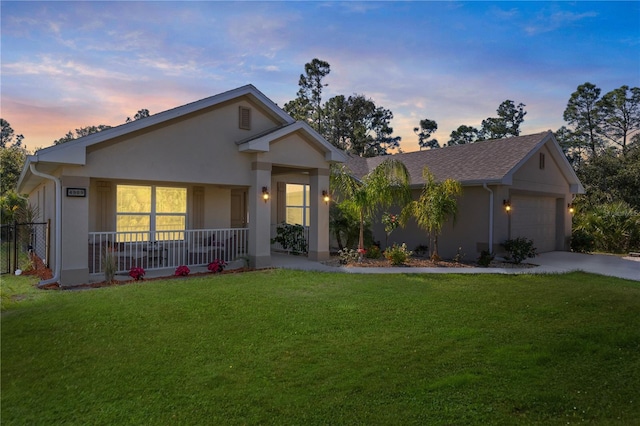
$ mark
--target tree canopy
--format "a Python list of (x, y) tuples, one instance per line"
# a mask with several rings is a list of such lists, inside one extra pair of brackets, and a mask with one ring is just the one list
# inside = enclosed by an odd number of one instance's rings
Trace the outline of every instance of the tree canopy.
[(524, 120), (526, 113), (524, 109), (525, 105), (521, 103), (516, 106), (512, 100), (504, 100), (499, 106), (497, 110), (498, 117), (490, 117), (482, 121), (481, 128), (479, 132), (479, 139), (484, 140), (495, 139), (499, 139), (507, 137), (519, 136), (520, 132), (520, 126)]
[(388, 154), (390, 150), (399, 148), (401, 137), (393, 137), (393, 129), (390, 124), (393, 117), (392, 111), (376, 104), (372, 99), (368, 98), (363, 94), (354, 94), (350, 96), (337, 95), (322, 103), (322, 91), (328, 84), (324, 83), (324, 79), (330, 72), (330, 66), (327, 62), (316, 58), (305, 65), (305, 74), (300, 74), (298, 96), (284, 105), (284, 109), (296, 120), (305, 121), (328, 141), (337, 147), (358, 156), (368, 157)]
[(0, 205), (2, 212), (2, 223), (8, 223), (12, 221), (16, 212), (25, 206), (25, 200), (20, 197), (14, 190), (19, 178), (28, 154), (27, 149), (22, 145), (23, 135), (16, 135), (9, 122), (0, 118), (1, 129), (0, 162)]
[(507, 137), (519, 136), (520, 132), (520, 126), (524, 121), (524, 117), (527, 113), (524, 109), (525, 105), (521, 103), (516, 106), (514, 102), (510, 100), (506, 100), (501, 103), (497, 109), (497, 113), (498, 117), (490, 117), (482, 121), (480, 129), (466, 125), (461, 125), (455, 130), (451, 132), (447, 146), (451, 146), (472, 143), (479, 141), (493, 139), (499, 139)]
[(24, 136), (20, 134), (19, 135), (15, 135), (14, 131), (10, 124), (4, 119), (0, 117), (0, 147), (3, 148), (7, 147), (11, 145), (21, 146), (22, 141), (24, 138)]
[(423, 148), (427, 148), (431, 149), (440, 147), (438, 141), (435, 139), (430, 139), (432, 134), (436, 131), (438, 127), (436, 121), (428, 119), (424, 119), (419, 122), (419, 127), (415, 127), (413, 130), (418, 136), (419, 145), (421, 149)]

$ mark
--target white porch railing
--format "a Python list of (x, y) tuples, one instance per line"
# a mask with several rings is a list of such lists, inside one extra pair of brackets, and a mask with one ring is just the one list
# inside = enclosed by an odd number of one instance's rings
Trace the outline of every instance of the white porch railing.
[(117, 272), (127, 272), (134, 266), (142, 267), (146, 270), (173, 268), (183, 265), (193, 266), (206, 265), (217, 259), (229, 262), (239, 257), (247, 255), (248, 241), (248, 228), (230, 228), (226, 229), (210, 229), (146, 232), (90, 232), (88, 244), (89, 256), (89, 274), (99, 274), (104, 273), (104, 257), (109, 253), (115, 260)]

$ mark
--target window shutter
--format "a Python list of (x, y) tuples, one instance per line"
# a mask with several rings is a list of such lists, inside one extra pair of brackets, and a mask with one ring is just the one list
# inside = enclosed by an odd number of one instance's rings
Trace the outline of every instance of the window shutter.
[(251, 129), (251, 109), (247, 107), (240, 106), (239, 109), (239, 127), (240, 129), (249, 130)]
[(196, 186), (193, 189), (193, 195), (192, 224), (192, 229), (204, 229), (204, 220), (205, 210), (204, 206), (205, 202), (205, 194), (204, 187)]
[(97, 198), (96, 221), (96, 227), (97, 231), (105, 232), (113, 230), (113, 216), (112, 208), (113, 204), (112, 187), (111, 182), (105, 181), (97, 181), (96, 185), (97, 187)]

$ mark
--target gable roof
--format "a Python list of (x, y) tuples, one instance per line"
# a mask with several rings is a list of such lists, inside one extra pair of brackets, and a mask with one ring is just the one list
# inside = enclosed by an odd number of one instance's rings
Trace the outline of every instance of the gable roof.
[(268, 152), (270, 147), (270, 143), (276, 140), (297, 132), (301, 132), (315, 145), (324, 153), (326, 161), (333, 162), (344, 162), (348, 159), (345, 153), (328, 142), (318, 133), (305, 122), (298, 121), (293, 123), (282, 126), (275, 129), (271, 129), (261, 134), (256, 135), (244, 140), (236, 142), (240, 152)]
[(230, 100), (244, 96), (248, 96), (264, 106), (269, 114), (282, 124), (290, 124), (296, 121), (275, 104), (254, 86), (250, 84), (178, 107), (138, 120), (127, 123), (59, 145), (55, 145), (38, 151), (33, 157), (37, 157), (39, 161), (58, 162), (66, 164), (76, 164), (83, 165), (86, 151), (82, 152), (77, 148), (84, 148), (111, 139), (147, 128), (208, 108), (218, 105)]
[[(498, 184), (511, 185), (514, 173), (533, 155), (546, 144), (570, 185), (571, 192), (584, 194), (584, 189), (572, 168), (568, 162), (551, 131), (541, 133), (473, 143), (394, 155), (395, 158), (403, 162), (411, 174), (411, 186), (422, 186), (424, 182), (422, 175), (423, 167), (428, 167), (437, 180), (454, 179), (465, 185)], [(349, 157), (346, 164), (359, 179), (380, 164), (386, 156), (369, 158)]]
[(245, 96), (262, 107), (266, 113), (279, 123), (278, 129), (297, 123), (294, 119), (261, 92), (253, 85), (249, 84), (244, 86), (203, 99), (138, 120), (127, 123), (59, 145), (55, 145), (38, 151), (33, 155), (28, 156), (17, 184), (18, 192), (29, 192), (33, 187), (33, 183), (28, 184), (29, 179), (32, 175), (29, 164), (36, 163), (45, 163), (42, 168), (45, 171), (50, 172), (60, 165), (64, 164), (71, 165), (86, 165), (87, 148), (94, 145), (125, 135), (129, 134), (191, 114), (204, 109), (210, 108), (228, 101)]

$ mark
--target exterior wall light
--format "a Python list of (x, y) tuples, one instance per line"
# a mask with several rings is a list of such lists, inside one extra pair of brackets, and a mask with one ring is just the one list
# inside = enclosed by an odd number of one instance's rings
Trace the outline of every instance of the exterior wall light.
[(323, 201), (326, 203), (324, 204), (328, 204), (330, 200), (330, 198), (329, 193), (325, 190), (322, 191)]
[(262, 197), (265, 203), (269, 200), (270, 196), (268, 189), (265, 185), (263, 188), (262, 186)]
[(574, 214), (575, 213), (575, 209), (573, 204), (571, 203), (570, 203), (567, 205), (568, 211), (570, 214)]
[(503, 200), (503, 204), (504, 208), (507, 213), (510, 213), (511, 209), (511, 205), (510, 200)]

